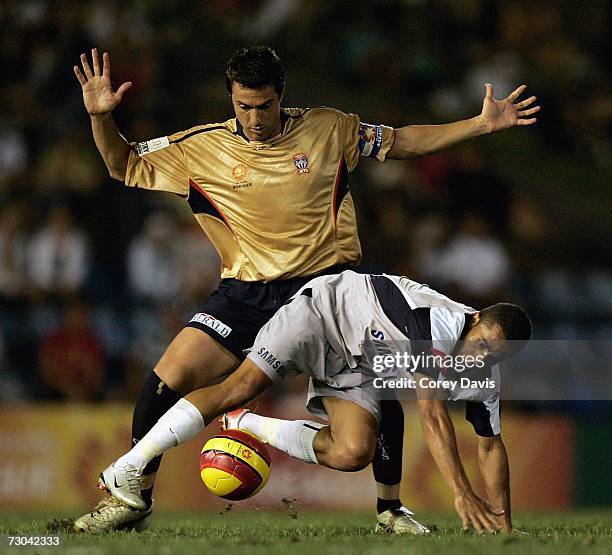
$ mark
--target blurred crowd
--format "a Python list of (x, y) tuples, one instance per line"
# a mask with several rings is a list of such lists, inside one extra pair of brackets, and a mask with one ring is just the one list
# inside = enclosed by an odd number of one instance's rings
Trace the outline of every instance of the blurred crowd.
[(521, 302), (533, 315), (537, 339), (608, 337), (612, 328), (612, 277), (611, 266), (612, 100), (608, 50), (610, 5), (598, 0), (573, 8), (574, 3), (456, 0), (445, 2), (418, 0), (375, 1), (359, 6), (347, 1), (315, 2), (304, 0), (219, 0), (187, 4), (173, 0), (120, 2), (5, 0), (0, 8), (0, 58), (2, 67), (0, 130), (0, 399), (133, 400), (144, 375), (218, 282), (220, 263), (213, 248), (194, 221), (185, 202), (171, 195), (129, 190), (109, 178), (94, 145), (72, 66), (93, 46), (110, 51), (114, 86), (128, 80), (135, 83), (114, 115), (129, 140), (147, 140), (204, 122), (223, 121), (232, 115), (222, 77), (226, 58), (240, 46), (263, 43), (273, 46), (284, 61), (288, 84), (284, 106), (328, 105), (360, 114), (364, 121), (394, 125), (444, 122), (477, 115), (487, 81), (500, 98), (525, 81), (544, 107), (538, 125), (480, 139), (439, 155), (402, 162), (362, 162), (351, 178), (364, 253), (363, 270), (406, 274), (477, 308), (498, 300)]

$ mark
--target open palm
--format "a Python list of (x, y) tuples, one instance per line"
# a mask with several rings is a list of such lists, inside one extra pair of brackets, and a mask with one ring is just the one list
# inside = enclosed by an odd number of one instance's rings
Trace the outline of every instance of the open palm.
[(82, 86), (83, 98), (86, 110), (91, 116), (97, 116), (109, 113), (120, 103), (124, 93), (132, 86), (132, 82), (125, 82), (113, 93), (110, 77), (110, 59), (107, 52), (103, 52), (103, 64), (101, 69), (97, 48), (91, 50), (92, 58), (93, 72), (85, 54), (81, 54), (80, 58), (83, 69), (82, 73), (78, 66), (73, 67), (76, 76)]
[(527, 85), (521, 85), (506, 98), (502, 100), (496, 100), (493, 96), (493, 88), (490, 84), (486, 84), (486, 94), (484, 99), (482, 112), (480, 116), (486, 127), (487, 133), (492, 133), (513, 127), (519, 125), (531, 125), (537, 122), (537, 118), (526, 118), (540, 111), (540, 106), (531, 107), (536, 100), (536, 96), (532, 96), (515, 104), (515, 102), (526, 89)]

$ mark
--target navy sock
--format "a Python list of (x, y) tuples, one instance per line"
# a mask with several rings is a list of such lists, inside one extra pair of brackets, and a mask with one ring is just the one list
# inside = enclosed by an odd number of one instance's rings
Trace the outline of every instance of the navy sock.
[[(157, 422), (182, 396), (168, 387), (155, 372), (152, 371), (147, 378), (136, 403), (134, 410), (132, 425), (132, 440), (133, 444), (137, 443)], [(161, 455), (148, 462), (143, 472), (144, 475), (157, 472), (161, 462)], [(152, 489), (146, 490), (150, 502)]]
[(377, 498), (377, 513), (379, 514), (387, 510), (397, 509), (403, 505), (399, 499), (390, 500), (386, 500)]
[(150, 507), (152, 503), (152, 497), (153, 487), (150, 488), (146, 490), (141, 490), (141, 494), (146, 503), (148, 507)]
[(375, 453), (372, 464), (375, 481), (386, 485), (400, 484), (402, 472), (402, 459), (404, 424), (404, 417), (403, 410), (399, 401), (392, 399), (381, 401), (381, 411), (382, 415)]

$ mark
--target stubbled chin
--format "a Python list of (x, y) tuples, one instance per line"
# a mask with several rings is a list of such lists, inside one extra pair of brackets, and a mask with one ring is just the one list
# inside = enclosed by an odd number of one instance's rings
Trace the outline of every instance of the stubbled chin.
[(251, 132), (247, 135), (251, 141), (258, 141), (262, 142), (267, 140), (270, 138), (269, 134), (263, 134), (265, 133), (259, 134), (255, 134)]

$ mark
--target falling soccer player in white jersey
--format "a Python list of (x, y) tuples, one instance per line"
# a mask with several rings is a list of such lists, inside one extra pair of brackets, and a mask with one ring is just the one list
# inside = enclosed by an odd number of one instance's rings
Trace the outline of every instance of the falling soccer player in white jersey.
[[(471, 526), (478, 531), (512, 530), (508, 461), (500, 435), (499, 406), (500, 382), (498, 363), (515, 354), (531, 337), (531, 322), (525, 311), (516, 305), (501, 303), (477, 312), (405, 277), (359, 274), (348, 270), (338, 275), (318, 277), (305, 285), (260, 331), (249, 354), (237, 371), (220, 384), (196, 390), (177, 402), (131, 450), (102, 472), (99, 483), (121, 502), (135, 510), (147, 509), (138, 486), (142, 470), (152, 458), (194, 437), (222, 413), (225, 428), (243, 428), (294, 457), (342, 471), (358, 471), (372, 462), (380, 416), (380, 399), (375, 382), (385, 383), (381, 368), (393, 363), (394, 379), (408, 380), (415, 388), (425, 440), (446, 482), (453, 489), (456, 510), (465, 529)], [(307, 421), (290, 421), (255, 415), (246, 409), (236, 410), (286, 376), (299, 372), (310, 375), (308, 410), (328, 418), (328, 425)], [(460, 461), (452, 425), (445, 400), (466, 400), (474, 405), (469, 417), (480, 437), (479, 460), (489, 500), (475, 495)], [(449, 367), (446, 360), (469, 362), (485, 371), (486, 378), (475, 383), (459, 366)], [(433, 368), (424, 363), (432, 358), (437, 363)]]

